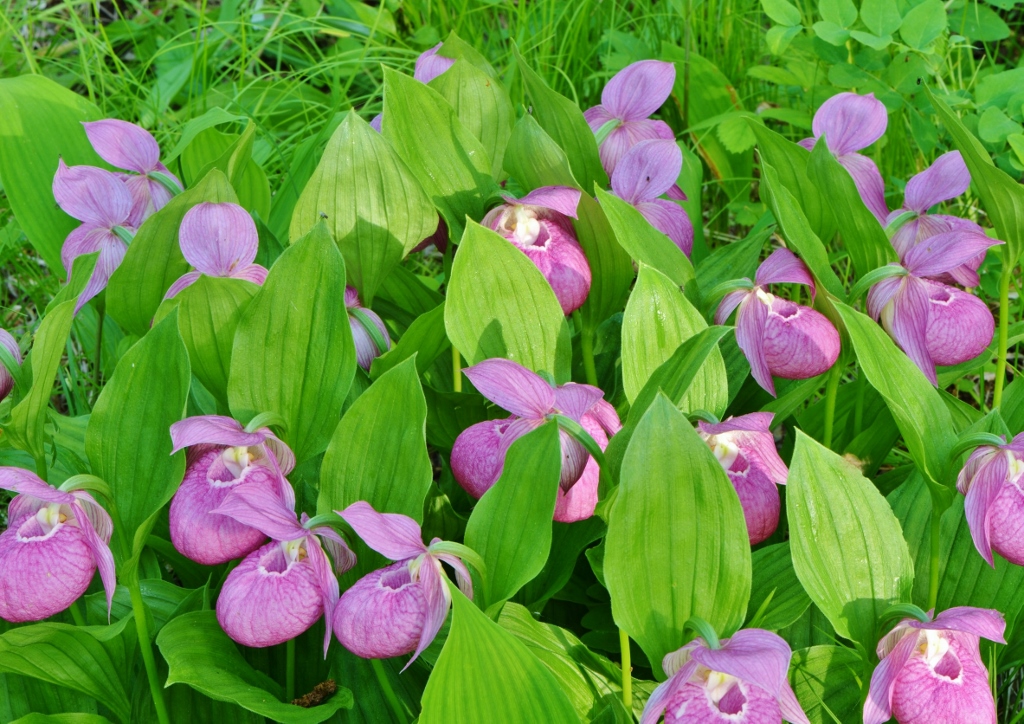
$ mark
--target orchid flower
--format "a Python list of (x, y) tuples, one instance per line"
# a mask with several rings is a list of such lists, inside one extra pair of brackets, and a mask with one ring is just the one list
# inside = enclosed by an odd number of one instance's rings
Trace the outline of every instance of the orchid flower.
[(268, 273), (264, 267), (254, 263), (258, 252), (259, 240), (255, 223), (250, 215), (238, 204), (202, 202), (193, 207), (184, 215), (179, 230), (179, 244), (184, 257), (196, 270), (185, 274), (173, 283), (164, 298), (172, 298), (199, 279), (202, 274), (214, 277), (235, 278), (262, 285)]
[[(445, 43), (441, 42), (419, 55), (415, 62), (414, 79), (424, 84), (428, 83), (444, 73), (454, 65), (457, 60), (438, 55), (438, 52)], [(379, 133), (381, 132), (382, 114), (378, 114), (370, 121), (370, 126)]]
[(430, 645), (443, 624), (451, 604), (451, 594), (441, 563), (447, 563), (454, 569), (460, 590), (469, 598), (473, 597), (472, 579), (463, 559), (470, 549), (434, 538), (428, 546), (423, 544), (420, 526), (411, 518), (398, 514), (380, 514), (365, 502), (360, 500), (337, 512), (370, 548), (396, 563), (368, 574), (360, 579), (344, 593), (335, 610), (334, 629), (339, 640), (346, 649), (363, 658), (388, 658), (413, 653), (405, 669)]
[[(603, 392), (596, 387), (573, 383), (555, 387), (535, 373), (512, 361), (501, 359), (489, 359), (462, 370), (481, 394), (496, 405), (512, 413), (510, 418), (477, 423), (463, 431), (455, 441), (451, 458), (452, 472), (460, 485), (475, 497), (480, 498), (500, 477), (508, 449), (518, 439), (542, 425), (554, 415), (564, 415), (577, 422), (603, 398)], [(559, 488), (567, 493), (581, 477), (587, 464), (588, 454), (582, 444), (566, 431), (559, 429), (563, 461)]]
[(89, 493), (82, 490), (62, 490), (49, 485), (33, 473), (20, 468), (2, 467), (0, 471), (0, 488), (17, 493), (8, 507), (8, 527), (0, 536), (0, 617), (10, 622), (40, 621), (64, 610), (85, 593), (97, 568), (105, 591), (109, 612), (116, 584), (114, 561), (109, 545), (113, 527), (110, 516)]
[[(323, 615), (326, 627), (324, 642), (325, 657), (331, 639), (334, 611), (339, 599), (339, 585), (336, 577), (355, 566), (356, 558), (343, 539), (330, 527), (317, 525), (304, 514), (299, 520), (294, 511), (294, 494), (289, 487), (287, 499), (258, 483), (246, 483), (231, 491), (214, 513), (231, 517), (243, 525), (259, 530), (273, 541), (251, 553), (227, 576), (217, 601), (216, 614), (221, 627), (236, 642), (252, 647), (265, 647), (285, 642), (305, 632)], [(324, 547), (334, 559), (333, 570)]]
[(98, 155), (111, 165), (134, 173), (121, 174), (122, 180), (130, 192), (132, 204), (128, 225), (136, 229), (150, 216), (167, 204), (174, 195), (182, 190), (182, 184), (160, 161), (160, 150), (156, 141), (148, 131), (134, 124), (118, 119), (107, 119), (99, 121), (83, 123), (89, 141)]
[(663, 658), (663, 669), (669, 678), (653, 691), (643, 711), (640, 724), (656, 724), (664, 713), (664, 724), (779, 724), (784, 720), (796, 724), (810, 724), (786, 678), (792, 653), (788, 644), (777, 634), (759, 629), (743, 629), (724, 641), (711, 644), (699, 637)]
[(880, 323), (933, 384), (937, 384), (936, 365), (954, 365), (971, 359), (982, 353), (992, 339), (994, 324), (992, 313), (982, 300), (961, 290), (927, 278), (953, 270), (994, 246), (1003, 243), (972, 231), (952, 231), (932, 237), (912, 248), (903, 258), (902, 263), (889, 265), (899, 268), (900, 274), (882, 279), (869, 290), (867, 301), (869, 314)]
[(584, 115), (592, 131), (599, 136), (599, 155), (604, 168), (610, 177), (629, 149), (641, 141), (656, 139), (675, 140), (674, 132), (666, 123), (648, 118), (665, 103), (672, 91), (676, 73), (674, 64), (655, 60), (645, 60), (631, 64), (611, 78), (602, 91), (602, 103), (587, 110)]
[(770, 428), (774, 415), (764, 411), (730, 418), (715, 424), (702, 421), (698, 423), (699, 432), (723, 467), (736, 490), (742, 506), (751, 545), (756, 545), (771, 536), (779, 524), (780, 498), (777, 486), (786, 484), (788, 470), (779, 455)]
[(511, 242), (527, 256), (541, 272), (553, 289), (564, 314), (570, 314), (585, 302), (591, 283), (591, 269), (577, 239), (570, 217), (577, 218), (577, 207), (581, 194), (580, 190), (562, 186), (550, 186), (536, 189), (520, 199), (507, 195), (503, 196), (506, 203), (492, 210), (484, 217), (482, 224), (492, 229)]
[[(0, 329), (0, 343), (13, 357), (19, 365), (23, 362), (22, 357), (18, 343), (12, 335), (4, 329)], [(14, 378), (9, 371), (4, 365), (0, 364), (0, 400), (5, 399), (13, 389), (15, 382)]]
[(863, 201), (868, 208), (883, 225), (890, 214), (885, 199), (884, 181), (873, 160), (857, 152), (870, 146), (885, 134), (888, 120), (885, 106), (870, 93), (865, 96), (846, 91), (828, 99), (817, 111), (812, 122), (813, 138), (804, 139), (798, 144), (811, 151), (820, 137), (824, 136), (829, 150), (851, 175)]
[(1024, 434), (1020, 434), (1009, 443), (998, 446), (986, 445), (978, 447), (969, 457), (957, 480), (958, 490), (965, 495), (965, 514), (976, 548), (989, 565), (994, 567), (993, 550), (1016, 565), (1024, 565), (1024, 537), (1020, 534), (1024, 523), (1024, 493), (1021, 488), (1024, 483)]
[(231, 518), (213, 513), (233, 490), (243, 485), (258, 487), (277, 495), (294, 506), (292, 488), (284, 478), (295, 466), (295, 458), (291, 450), (265, 426), (249, 433), (240, 423), (228, 417), (211, 415), (193, 417), (174, 423), (170, 429), (174, 453), (188, 446), (187, 466), (184, 478), (172, 500), (169, 513), (171, 540), (177, 550), (189, 559), (205, 565), (217, 565), (249, 554), (264, 542), (265, 537), (260, 529), (247, 526)]
[[(553, 520), (557, 522), (570, 523), (590, 518), (594, 515), (598, 501), (600, 470), (598, 462), (592, 455), (588, 455), (584, 471), (578, 482), (567, 491), (563, 491), (561, 487), (557, 490), (556, 503)], [(622, 429), (622, 424), (614, 407), (604, 399), (600, 399), (580, 418), (580, 424), (598, 445), (602, 452), (606, 450), (609, 438)], [(500, 468), (498, 474), (500, 478)]]
[(128, 224), (133, 200), (128, 188), (115, 174), (99, 168), (88, 166), (67, 167), (61, 158), (53, 183), (54, 198), (62, 210), (83, 223), (67, 236), (61, 249), (61, 259), (70, 282), (73, 260), (82, 255), (99, 252), (94, 271), (78, 298), (75, 313), (105, 288), (111, 276), (123, 259), (127, 250), (127, 241), (131, 239), (136, 229)]
[(724, 324), (733, 310), (739, 307), (736, 322), (737, 343), (750, 363), (752, 375), (761, 387), (775, 396), (773, 375), (785, 379), (806, 379), (825, 372), (836, 362), (840, 349), (840, 339), (835, 327), (823, 315), (808, 307), (777, 297), (766, 290), (767, 285), (777, 283), (795, 283), (809, 286), (813, 297), (815, 290), (814, 281), (804, 263), (788, 250), (780, 248), (773, 252), (757, 269), (754, 286), (726, 293), (715, 314), (715, 324)]
[(675, 192), (675, 182), (681, 171), (683, 160), (681, 151), (673, 140), (647, 140), (638, 143), (625, 153), (611, 176), (611, 188), (613, 193), (632, 205), (657, 229), (668, 236), (688, 257), (691, 253), (693, 241), (693, 226), (685, 210), (677, 204), (660, 196), (686, 200), (681, 191)]
[[(969, 186), (971, 177), (959, 151), (951, 151), (941, 156), (927, 169), (911, 178), (906, 187), (903, 205), (890, 213), (885, 222), (887, 226), (903, 222), (894, 231), (891, 241), (901, 259), (917, 244), (931, 237), (953, 231), (971, 231), (983, 235), (983, 229), (972, 221), (953, 216), (927, 213), (931, 207), (963, 194)], [(958, 283), (968, 287), (976, 287), (980, 283), (977, 271), (985, 257), (984, 252), (951, 271), (937, 276), (936, 280), (945, 283)]]
[(387, 328), (381, 318), (373, 310), (361, 306), (357, 290), (351, 286), (346, 286), (344, 301), (348, 311), (349, 321), (357, 355), (357, 362), (362, 369), (369, 370), (374, 359), (390, 349), (391, 343)]
[(880, 662), (874, 671), (863, 713), (864, 724), (883, 724), (893, 718), (900, 724), (935, 724), (939, 722), (956, 722), (960, 724), (990, 724), (996, 721), (996, 712), (988, 675), (979, 653), (979, 637), (1004, 644), (1005, 621), (999, 611), (969, 607), (957, 607), (946, 610), (932, 619), (931, 614), (904, 619), (878, 643), (877, 652)]

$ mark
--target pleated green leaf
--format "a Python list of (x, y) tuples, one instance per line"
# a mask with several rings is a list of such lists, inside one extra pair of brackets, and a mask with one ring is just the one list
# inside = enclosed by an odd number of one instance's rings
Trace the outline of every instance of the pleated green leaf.
[(831, 724), (861, 721), (861, 687), (866, 685), (864, 664), (855, 649), (840, 646), (819, 645), (794, 651), (790, 671), (790, 682), (805, 713), (812, 724)]
[(110, 724), (107, 718), (97, 714), (79, 713), (43, 714), (37, 713), (32, 713), (11, 722), (11, 724)]
[(224, 173), (238, 196), (238, 203), (251, 213), (265, 219), (269, 217), (271, 200), (269, 181), (265, 172), (252, 157), (256, 126), (250, 119), (241, 134), (225, 134), (213, 128), (206, 129), (197, 134), (184, 151), (181, 158), (183, 181), (189, 187), (215, 169)]
[(451, 346), (445, 329), (444, 314), (444, 302), (433, 309), (417, 317), (390, 350), (373, 361), (370, 371), (371, 378), (376, 379), (384, 373), (415, 354), (417, 370), (422, 374)]
[(320, 224), (284, 252), (268, 274), (267, 280), (242, 315), (235, 334), (228, 385), (228, 399), (232, 413), (244, 423), (264, 411), (278, 413), (287, 423), (282, 435), (301, 462), (325, 450), (338, 421), (355, 372), (355, 351), (349, 321), (343, 300), (346, 283), (345, 264), (325, 225)]
[(486, 616), (453, 586), (453, 608), (451, 629), (423, 695), (419, 724), (450, 724), (454, 722), (487, 722), (491, 724), (535, 724), (539, 722), (556, 722), (568, 724), (580, 721), (574, 708), (549, 669), (520, 641)]
[(664, 678), (660, 665), (665, 654), (682, 646), (690, 638), (683, 625), (693, 615), (707, 620), (722, 637), (728, 637), (743, 624), (750, 592), (751, 566), (749, 542), (739, 498), (720, 464), (683, 414), (663, 395), (659, 395), (643, 415), (624, 457), (617, 496), (610, 513), (603, 571), (611, 598), (614, 620), (642, 647), (659, 679)]
[(811, 604), (811, 600), (802, 587), (794, 569), (789, 541), (757, 549), (752, 554), (752, 567), (753, 575), (748, 615), (753, 616), (767, 601), (767, 605), (756, 624), (757, 627), (775, 631), (793, 624)]
[(914, 576), (913, 563), (897, 519), (881, 494), (852, 464), (797, 430), (797, 438), (787, 486), (787, 507), (794, 569), (808, 595), (827, 617), (840, 635), (860, 643), (870, 650), (874, 645), (880, 615), (893, 603), (910, 602)]

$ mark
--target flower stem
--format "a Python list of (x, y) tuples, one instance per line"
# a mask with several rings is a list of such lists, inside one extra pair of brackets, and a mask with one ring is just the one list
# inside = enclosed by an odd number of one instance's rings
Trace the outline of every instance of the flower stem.
[(939, 565), (940, 543), (941, 513), (937, 505), (937, 501), (933, 498), (932, 503), (932, 514), (931, 519), (929, 585), (928, 611), (936, 607), (939, 584)]
[(295, 639), (291, 639), (286, 642), (286, 702), (292, 702), (295, 698)]
[(462, 392), (461, 356), (459, 351), (453, 343), (452, 348), (452, 358), (453, 380), (453, 390), (456, 392)]
[(841, 366), (837, 362), (832, 369), (827, 382), (825, 402), (825, 414), (823, 440), (824, 447), (829, 448), (832, 446), (836, 401), (839, 383), (842, 372)]
[(621, 663), (622, 675), (622, 700), (627, 712), (632, 712), (632, 701), (631, 662), (630, 643), (628, 634), (621, 627), (619, 630)]
[(1007, 361), (1008, 344), (1009, 308), (1009, 292), (1014, 265), (1004, 248), (1004, 267), (1000, 279), (1000, 288), (998, 342), (995, 377), (992, 406), (995, 408), (1000, 407), (1005, 380)]
[(379, 659), (370, 659), (374, 671), (386, 698), (400, 724), (407, 724), (408, 720), (405, 711), (394, 690)]
[(148, 627), (147, 612), (137, 575), (131, 575), (127, 581), (137, 628), (139, 646), (141, 651), (158, 720), (162, 724), (171, 724), (168, 714), (152, 648), (152, 644)]
[[(580, 340), (583, 365), (587, 384), (597, 387), (598, 383), (593, 347), (594, 337), (594, 332), (589, 326), (580, 324)], [(578, 312), (574, 312), (574, 320), (579, 320), (581, 316)]]

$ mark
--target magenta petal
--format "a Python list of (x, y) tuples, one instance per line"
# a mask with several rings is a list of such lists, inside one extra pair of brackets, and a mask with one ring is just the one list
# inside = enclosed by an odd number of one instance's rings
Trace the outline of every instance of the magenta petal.
[(622, 429), (622, 424), (615, 408), (608, 402), (602, 399), (597, 401), (595, 404), (581, 420), (581, 424), (589, 430), (591, 429), (588, 423), (588, 417), (592, 417), (608, 437), (615, 435)]
[(692, 224), (686, 211), (675, 202), (663, 199), (654, 199), (653, 201), (637, 202), (636, 207), (648, 222), (671, 239), (675, 245), (689, 257), (692, 251), (694, 233)]
[(353, 316), (349, 316), (349, 321), (357, 356), (357, 362), (361, 368), (368, 371), (374, 359), (390, 349), (391, 340), (386, 327), (380, 317), (370, 309), (359, 307), (382, 336), (387, 348), (380, 351), (368, 330), (364, 327), (362, 321)]
[(629, 65), (610, 79), (602, 93), (602, 106), (615, 117), (625, 121), (635, 121), (647, 118), (661, 107), (670, 95), (675, 81), (675, 66), (671, 63), (654, 60), (644, 60)]
[(748, 290), (742, 289), (730, 292), (724, 296), (717, 309), (714, 318), (715, 325), (724, 325), (734, 309), (742, 303), (752, 292)]
[(389, 658), (411, 653), (416, 649), (423, 629), (427, 606), (423, 588), (411, 579), (408, 562), (401, 562), (367, 574), (342, 594), (334, 612), (333, 630), (340, 643), (349, 651), (363, 658)]
[(987, 249), (1003, 243), (973, 231), (955, 230), (930, 237), (917, 244), (906, 253), (903, 259), (903, 264), (914, 276), (932, 276), (945, 272), (970, 261), (979, 255), (984, 255)]
[(399, 514), (379, 513), (364, 501), (357, 501), (341, 511), (336, 511), (355, 531), (368, 546), (387, 558), (398, 561), (415, 557), (427, 551), (423, 543), (420, 527), (412, 518)]
[(683, 190), (675, 183), (666, 193), (666, 194), (670, 200), (688, 201), (688, 198)]
[(67, 167), (61, 158), (53, 182), (53, 195), (59, 206), (70, 216), (85, 223), (106, 228), (126, 224), (132, 207), (132, 199), (129, 190), (118, 176), (106, 170), (89, 166)]
[(886, 131), (888, 118), (885, 106), (871, 94), (863, 95), (847, 92), (838, 94), (829, 99), (819, 108), (814, 117), (812, 127), (815, 138), (825, 136), (830, 151), (837, 156), (842, 156), (862, 150), (877, 141)]
[(382, 133), (382, 123), (383, 115), (379, 113), (371, 119), (369, 123), (370, 127), (378, 133)]
[(1015, 565), (1024, 565), (1024, 494), (1016, 484), (1008, 484), (1004, 486), (989, 510), (989, 525), (992, 548), (1003, 557)]
[(868, 695), (864, 705), (863, 718), (864, 724), (885, 724), (891, 717), (893, 687), (898, 676), (914, 651), (918, 636), (917, 632), (907, 632), (888, 654), (884, 656), (875, 668), (871, 678)]
[(339, 587), (338, 582), (329, 560), (325, 554), (317, 537), (311, 534), (306, 536), (305, 543), (307, 554), (306, 562), (310, 565), (319, 586), (325, 622), (324, 653), (325, 658), (332, 635), (332, 626), (334, 610), (339, 599)]
[(202, 275), (199, 271), (186, 272), (173, 283), (165, 294), (164, 299), (170, 299), (174, 297), (182, 291), (196, 282)]
[[(0, 327), (0, 343), (14, 358), (19, 364), (22, 362), (22, 357), (17, 340), (8, 332)], [(0, 400), (4, 399), (14, 387), (14, 380), (5, 367), (0, 366)]]
[(93, 527), (91, 519), (80, 503), (73, 504), (71, 508), (75, 515), (75, 519), (83, 535), (84, 541), (91, 551), (103, 585), (107, 602), (108, 614), (109, 619), (113, 596), (117, 585), (116, 579), (114, 558), (108, 544), (112, 527), (109, 516), (95, 502), (90, 496), (86, 499), (93, 502), (91, 508), (101, 511), (106, 518), (108, 533), (104, 539), (100, 531)]
[(776, 283), (794, 283), (808, 285), (811, 289), (813, 299), (815, 292), (815, 286), (813, 278), (806, 266), (793, 252), (784, 248), (777, 248), (769, 257), (764, 260), (758, 268), (755, 277), (756, 285), (766, 285)]
[(251, 264), (237, 269), (231, 275), (232, 277), (248, 281), (261, 286), (265, 281), (269, 271), (263, 266), (256, 264)]
[(562, 464), (559, 484), (562, 491), (568, 491), (579, 481), (583, 474), (590, 456), (581, 443), (564, 430), (560, 428), (559, 433), (562, 456)]
[(1002, 644), (1006, 643), (1004, 637), (1006, 626), (1005, 619), (1000, 611), (966, 606), (961, 606), (947, 609), (936, 616), (930, 624), (924, 624), (922, 628), (953, 630), (971, 634)]
[(603, 393), (599, 388), (589, 385), (570, 382), (555, 389), (555, 405), (561, 412), (577, 422), (599, 401), (603, 398)]
[[(558, 489), (554, 514), (554, 520), (558, 522), (569, 523), (589, 518), (594, 514), (598, 500), (598, 492), (600, 480), (600, 470), (597, 462), (592, 456), (588, 458), (584, 471), (579, 480), (567, 491)], [(602, 451), (606, 449), (608, 441), (603, 424), (593, 413), (600, 405), (596, 405), (593, 409), (582, 417), (581, 424), (594, 439)], [(610, 404), (602, 400), (603, 405), (611, 409), (611, 414), (615, 415), (615, 422), (618, 423), (618, 418)]]
[(430, 645), (443, 625), (448, 613), (451, 595), (447, 586), (447, 580), (438, 564), (429, 554), (423, 561), (419, 573), (419, 580), (423, 591), (426, 606), (422, 629), (416, 649), (413, 655), (403, 668), (403, 671)]
[[(527, 245), (518, 244), (514, 238), (509, 239), (535, 264), (550, 285), (564, 314), (569, 315), (585, 302), (590, 289), (592, 278), (588, 261), (574, 235), (554, 219), (538, 219), (541, 229), (536, 243)], [(509, 238), (508, 234), (502, 232), (505, 237)]]
[(863, 202), (882, 225), (890, 212), (885, 200), (884, 181), (874, 161), (867, 157), (856, 153), (851, 153), (837, 157), (838, 161), (850, 174), (854, 181)]
[(504, 464), (504, 449), (502, 439), (504, 432), (514, 418), (510, 417), (506, 419), (485, 421), (477, 423), (462, 431), (456, 439), (452, 449), (450, 461), (453, 475), (458, 483), (471, 495), (478, 500), (499, 478)]
[(584, 117), (592, 131), (595, 135), (607, 122), (618, 120), (605, 108), (601, 104), (587, 109), (584, 113)]
[(469, 599), (473, 599), (473, 590), (472, 577), (468, 568), (462, 560), (455, 555), (443, 553), (434, 553), (433, 556), (439, 560), (451, 566), (455, 572), (458, 585), (463, 594)]
[(437, 54), (444, 43), (438, 43), (437, 45), (421, 54), (415, 62), (414, 79), (425, 84), (444, 73), (456, 63), (455, 59), (443, 57)]
[(965, 497), (964, 512), (976, 549), (990, 566), (994, 567), (990, 537), (990, 524), (991, 508), (1001, 492), (1008, 473), (1008, 462), (1004, 454), (997, 452), (978, 472), (971, 482)]
[(696, 671), (698, 665), (696, 661), (689, 661), (677, 671), (670, 674), (668, 679), (656, 687), (647, 701), (641, 717), (640, 724), (657, 724), (665, 710), (669, 702), (673, 700), (690, 679)]
[[(650, 140), (664, 140), (675, 141), (675, 134), (668, 125), (662, 121), (645, 119), (624, 122), (609, 133), (599, 148), (600, 159), (607, 174), (611, 177), (628, 151), (641, 141)], [(600, 127), (592, 127), (596, 134)]]
[(728, 418), (718, 423), (710, 423), (699, 420), (698, 425), (701, 431), (710, 435), (716, 435), (731, 432), (739, 432), (770, 433), (771, 424), (774, 418), (774, 413), (768, 412), (757, 412)]
[(802, 708), (788, 680), (783, 683), (778, 702), (783, 720), (795, 724), (810, 724), (809, 720)]
[(981, 299), (961, 290), (931, 281), (924, 281), (929, 304), (929, 314), (926, 335), (928, 353), (936, 365), (953, 365), (970, 360), (984, 352), (992, 340), (995, 327), (995, 321), (991, 311)]
[(935, 365), (928, 350), (927, 336), (930, 308), (927, 283), (912, 277), (904, 277), (900, 291), (894, 296), (891, 323), (891, 332), (893, 337), (915, 365), (919, 367), (933, 385), (937, 384)]
[(837, 359), (840, 351), (840, 338), (834, 326), (825, 316), (808, 307), (775, 297), (771, 303), (763, 337), (763, 343), (765, 359), (772, 375), (786, 379), (805, 379), (821, 374), (831, 368)]
[(264, 432), (246, 432), (241, 424), (231, 417), (217, 415), (190, 417), (170, 425), (170, 433), (173, 445), (172, 454), (187, 447), (202, 444), (211, 444), (240, 447), (260, 445), (268, 438)]
[(736, 337), (738, 345), (743, 352), (751, 366), (751, 374), (761, 387), (775, 396), (774, 384), (765, 354), (764, 336), (768, 317), (768, 307), (754, 294), (747, 294), (740, 306), (736, 321)]
[(188, 210), (182, 220), (179, 232), (181, 250), (187, 261), (198, 271), (207, 275), (221, 277), (234, 276), (236, 271), (253, 263), (258, 251), (258, 233), (252, 217), (238, 204), (203, 202)]
[(870, 316), (877, 321), (886, 307), (900, 290), (903, 278), (901, 277), (888, 277), (873, 285), (869, 291), (867, 297), (867, 309)]
[(267, 485), (262, 479), (236, 485), (216, 508), (211, 511), (214, 515), (226, 516), (242, 524), (258, 530), (274, 540), (279, 541), (293, 540), (304, 536), (306, 532), (299, 523), (295, 513), (279, 495), (275, 485)]
[(622, 158), (611, 178), (611, 188), (616, 195), (632, 204), (645, 201), (651, 201), (665, 193), (677, 180), (682, 168), (682, 152), (674, 141), (661, 139), (642, 141), (633, 146)]
[(51, 503), (72, 504), (75, 500), (73, 495), (56, 489), (44, 482), (34, 472), (16, 467), (0, 467), (0, 487), (19, 494), (33, 497)]
[(482, 361), (476, 365), (465, 368), (463, 372), (482, 395), (495, 404), (515, 415), (526, 418), (539, 418), (551, 412), (555, 404), (555, 393), (550, 384), (538, 375), (522, 366), (509, 360), (495, 358)]
[(115, 167), (145, 174), (156, 169), (159, 162), (160, 149), (156, 141), (148, 131), (134, 124), (118, 119), (106, 119), (94, 122), (83, 122), (89, 141), (99, 156)]
[(788, 644), (777, 634), (759, 629), (742, 629), (722, 643), (721, 648), (714, 650), (703, 646), (695, 647), (691, 653), (692, 658), (709, 669), (728, 674), (759, 687), (775, 697), (779, 696), (782, 685), (786, 680), (792, 653)]
[(546, 186), (535, 189), (522, 198), (514, 201), (519, 204), (545, 207), (572, 218), (577, 218), (577, 207), (582, 194), (580, 190), (564, 186)]
[(904, 201), (905, 207), (923, 214), (932, 206), (963, 194), (970, 186), (971, 176), (959, 151), (951, 151), (942, 155), (927, 169), (911, 178), (906, 187)]
[(777, 699), (758, 687), (743, 681), (732, 682), (728, 689), (723, 695), (712, 690), (706, 680), (695, 678), (680, 688), (676, 694), (666, 705), (665, 724), (732, 724), (737, 721), (746, 724), (777, 724), (781, 722), (781, 711)]
[(123, 241), (113, 233), (103, 232), (99, 254), (92, 274), (85, 287), (79, 295), (75, 308), (75, 314), (90, 300), (102, 291), (107, 285), (110, 278), (122, 262), (127, 251), (127, 247)]
[(320, 537), (323, 546), (333, 559), (335, 572), (340, 575), (352, 569), (357, 564), (357, 558), (345, 541), (334, 529), (324, 526), (319, 526), (310, 531)]

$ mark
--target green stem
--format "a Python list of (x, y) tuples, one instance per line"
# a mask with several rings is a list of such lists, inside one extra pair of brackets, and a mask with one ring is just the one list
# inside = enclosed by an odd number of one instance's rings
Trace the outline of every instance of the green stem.
[(598, 387), (598, 382), (593, 347), (593, 330), (586, 326), (581, 327), (581, 347), (584, 369), (587, 383), (593, 386)]
[(141, 651), (158, 720), (160, 724), (171, 724), (168, 714), (152, 648), (152, 644), (148, 627), (147, 612), (137, 575), (131, 575), (128, 584), (138, 635), (138, 640)]
[(371, 664), (386, 698), (400, 724), (407, 724), (408, 720), (406, 713), (393, 688), (380, 660), (378, 659), (371, 659)]
[(461, 356), (459, 351), (453, 343), (452, 348), (453, 389), (456, 392), (462, 392), (462, 387)]
[(937, 505), (937, 500), (932, 499), (932, 514), (931, 518), (929, 586), (928, 611), (936, 607), (939, 584), (940, 527), (941, 523), (941, 514)]
[(82, 611), (80, 599), (77, 599), (71, 604), (70, 611), (76, 626), (82, 627), (87, 625), (84, 615)]
[(993, 395), (993, 408), (998, 408), (1001, 403), (1007, 364), (1009, 313), (1009, 291), (1014, 265), (1004, 248), (1004, 267), (1000, 279), (1000, 289), (998, 343), (995, 379)]
[(620, 627), (619, 631), (622, 674), (622, 700), (627, 712), (632, 712), (632, 701), (631, 662), (630, 643), (628, 634)]
[(291, 639), (286, 642), (286, 694), (285, 701), (292, 702), (295, 698), (295, 639)]
[(96, 390), (96, 395), (98, 396), (102, 381), (102, 353), (103, 331), (105, 316), (105, 309), (101, 306), (98, 312), (98, 324), (96, 344), (94, 379)]
[(832, 443), (837, 393), (842, 371), (840, 364), (836, 363), (833, 367), (827, 382), (825, 404), (825, 413), (823, 443), (824, 447), (831, 448)]

